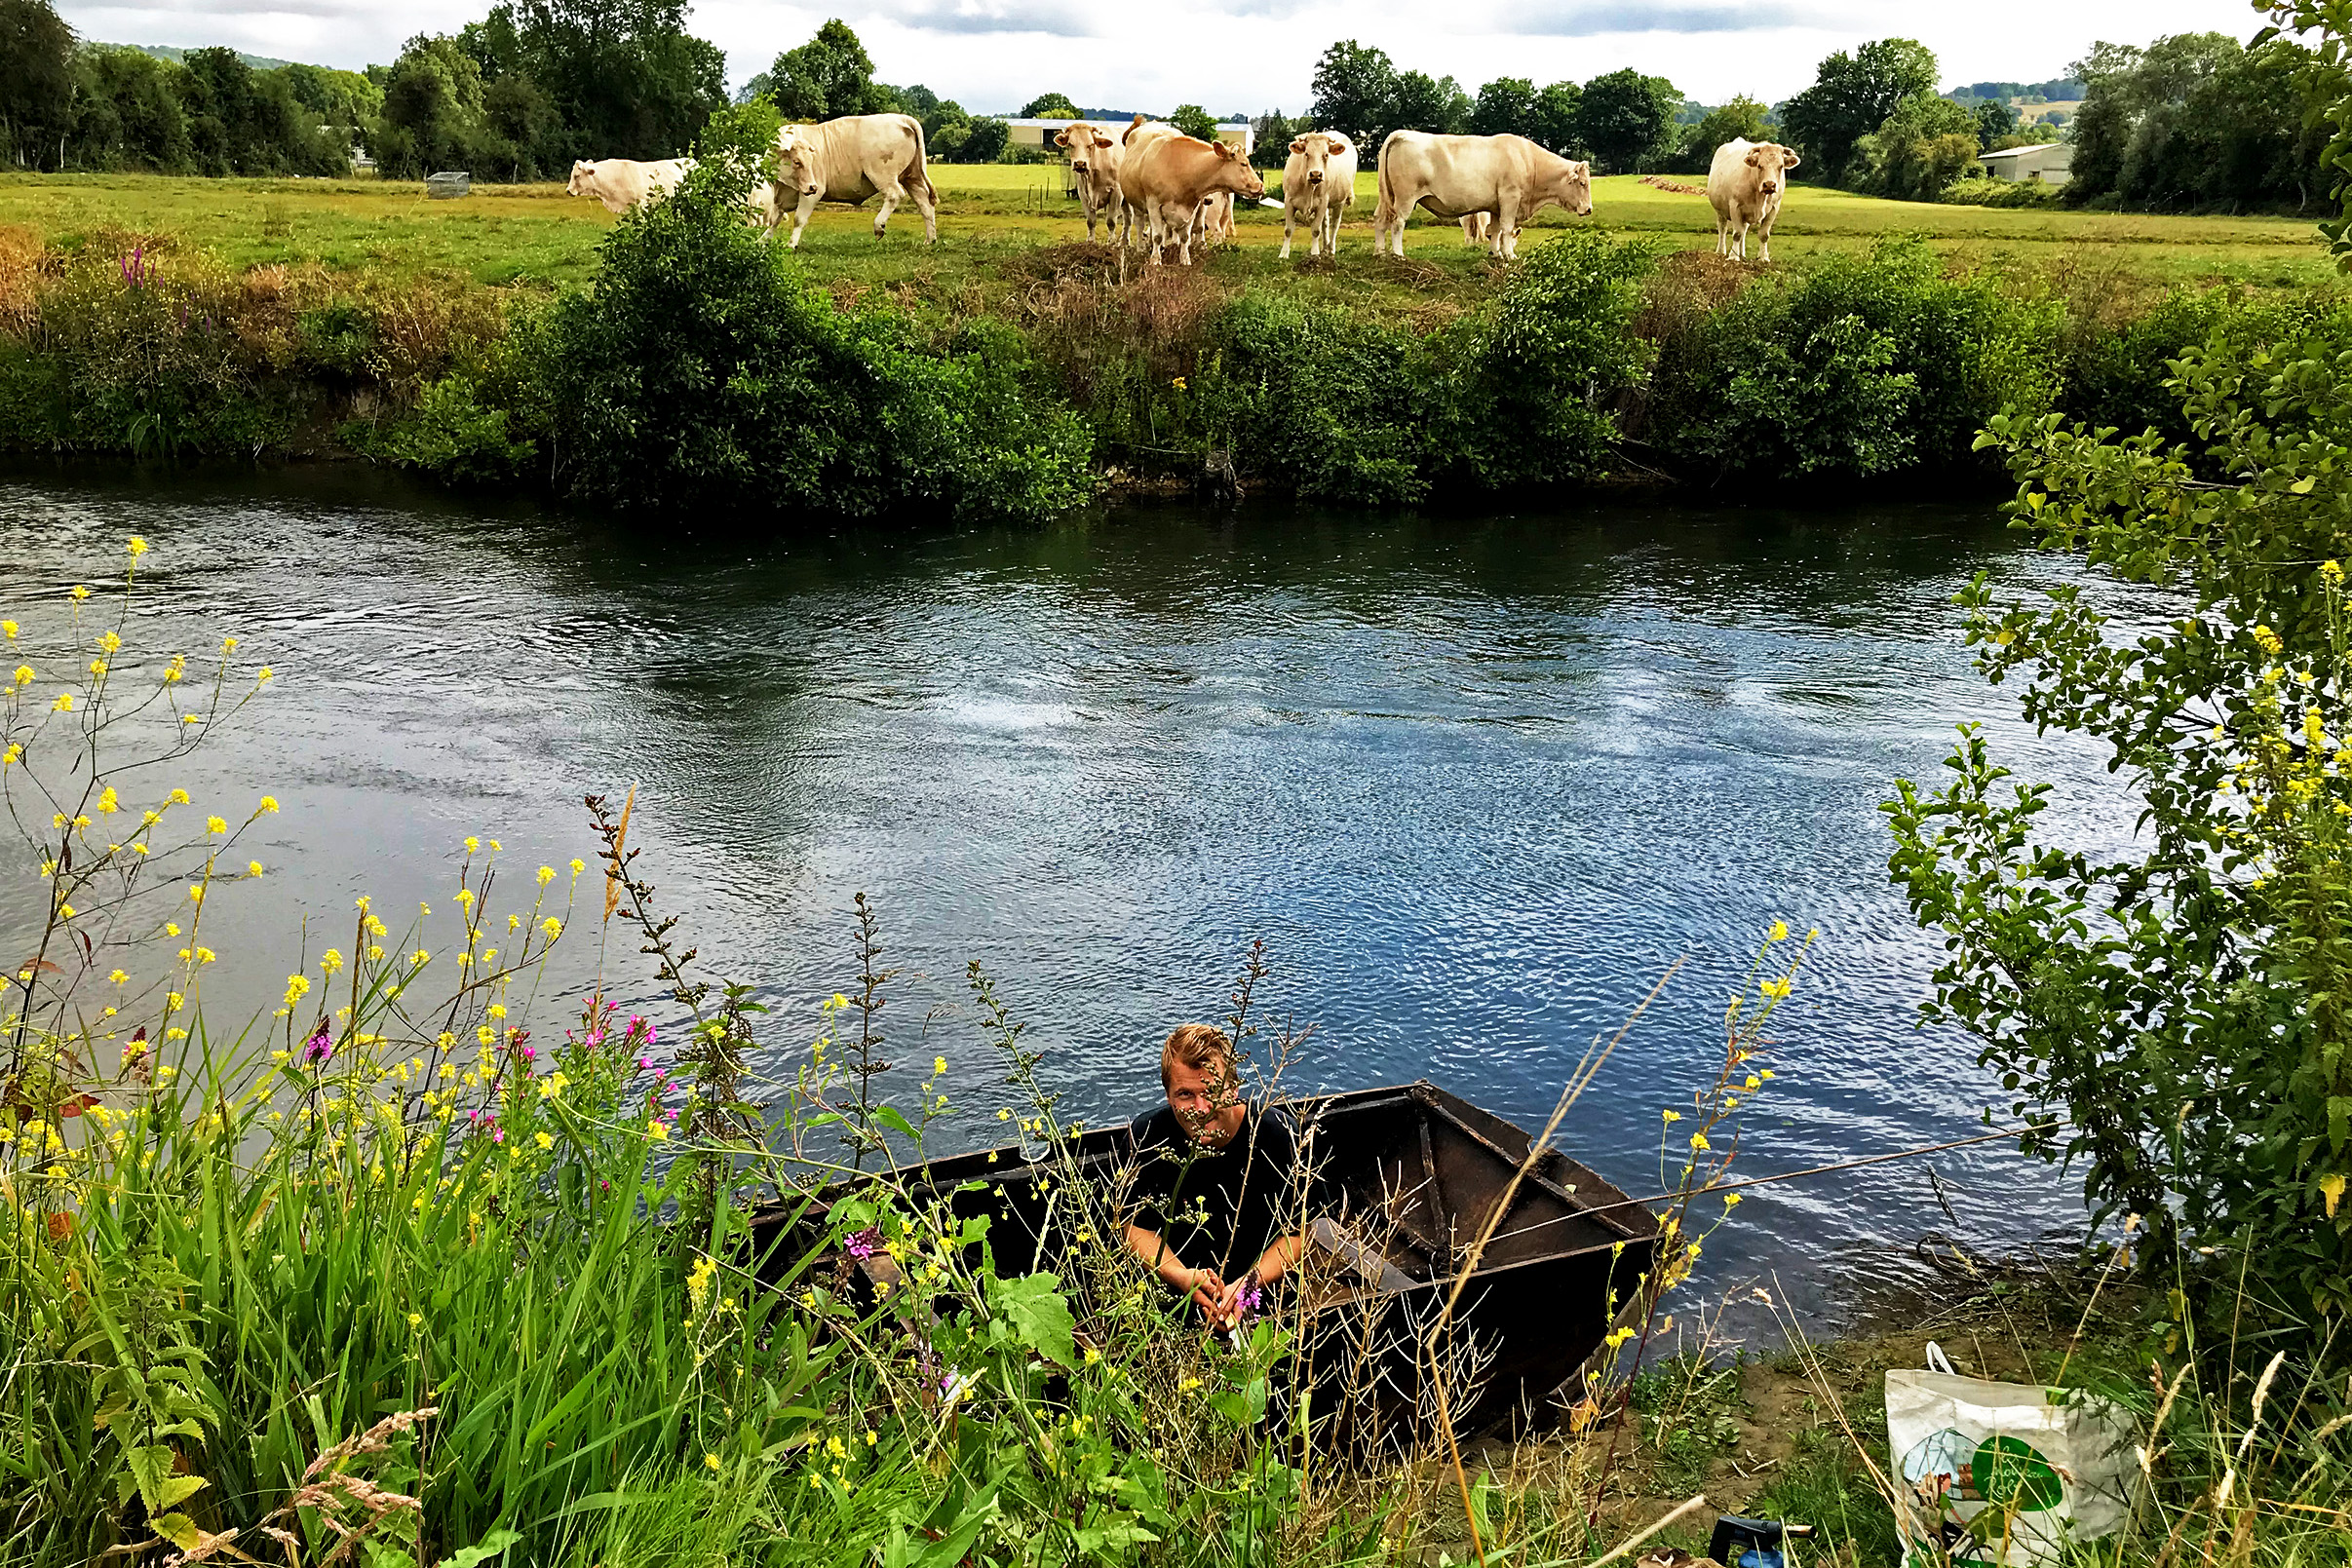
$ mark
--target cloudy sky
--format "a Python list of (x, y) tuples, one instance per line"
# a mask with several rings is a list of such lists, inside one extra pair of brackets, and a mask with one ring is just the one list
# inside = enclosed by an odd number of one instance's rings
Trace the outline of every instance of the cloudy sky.
[[(1668, 77), (1692, 97), (1713, 103), (1744, 92), (1773, 102), (1806, 86), (1824, 54), (1888, 33), (1921, 38), (1939, 53), (1947, 85), (1983, 79), (2038, 80), (2056, 77), (2096, 39), (2140, 43), (2179, 30), (2218, 30), (2249, 37), (2261, 19), (2238, 0), (1994, 0), (1934, 5), (1877, 0), (1199, 0), (1136, 4), (1102, 0), (885, 0), (844, 11), (744, 0), (699, 0), (690, 26), (727, 50), (731, 86), (763, 68), (778, 51), (805, 40), (829, 15), (844, 15), (865, 40), (883, 81), (924, 84), (977, 111), (1007, 112), (1041, 91), (1060, 89), (1084, 105), (1157, 110), (1195, 100), (1215, 113), (1305, 108), (1314, 58), (1335, 38), (1352, 37), (1386, 50), (1404, 67), (1453, 75), (1470, 88), (1498, 75), (1580, 80), (1626, 65)], [(487, 0), (60, 0), (59, 10), (85, 39), (191, 47), (221, 43), (258, 54), (349, 67), (392, 59), (409, 33), (451, 30), (487, 10)]]

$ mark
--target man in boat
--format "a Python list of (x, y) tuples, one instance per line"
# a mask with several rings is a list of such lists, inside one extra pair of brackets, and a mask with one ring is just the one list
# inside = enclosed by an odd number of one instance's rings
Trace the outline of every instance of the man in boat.
[(1137, 1166), (1124, 1243), (1167, 1283), (1185, 1294), (1219, 1326), (1231, 1326), (1295, 1265), (1303, 1249), (1304, 1179), (1296, 1126), (1282, 1108), (1253, 1105), (1242, 1095), (1238, 1055), (1226, 1034), (1211, 1025), (1179, 1025), (1164, 1043), (1161, 1065), (1166, 1105), (1137, 1117), (1130, 1128)]

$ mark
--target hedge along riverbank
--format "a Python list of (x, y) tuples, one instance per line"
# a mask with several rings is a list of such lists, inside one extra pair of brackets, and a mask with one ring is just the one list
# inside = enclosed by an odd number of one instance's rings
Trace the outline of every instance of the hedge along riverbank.
[(1037, 517), (1085, 502), (1106, 476), (1189, 478), (1224, 459), (1251, 488), (1373, 505), (1417, 504), (1637, 477), (1752, 487), (2000, 476), (1971, 450), (1976, 431), (2004, 408), (2188, 438), (2166, 363), (2215, 332), (2263, 342), (2343, 310), (2334, 292), (2256, 296), (2221, 289), (2152, 291), (2108, 273), (2063, 277), (1954, 270), (1921, 243), (1898, 241), (1792, 271), (1654, 251), (1582, 227), (1530, 250), (1467, 306), (1441, 301), (1416, 322), (1175, 268), (1119, 270), (1110, 250), (1070, 245), (1024, 255), (1022, 287), (984, 300), (903, 302), (843, 288), (736, 221), (726, 172), (711, 164), (675, 198), (615, 227), (594, 287), (549, 295), (270, 266), (236, 273), (203, 256), (141, 244), (0, 253), (0, 446), (18, 451), (192, 455), (357, 454), (466, 484), (536, 487), (627, 510), (697, 508), (864, 517), (913, 508), (970, 517)]

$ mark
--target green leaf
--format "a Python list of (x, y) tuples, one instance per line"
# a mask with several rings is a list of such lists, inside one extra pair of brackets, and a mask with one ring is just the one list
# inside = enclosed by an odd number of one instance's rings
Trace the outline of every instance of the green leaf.
[(161, 1444), (129, 1448), (126, 1452), (126, 1460), (150, 1514), (161, 1513), (167, 1506), (162, 1498), (164, 1487), (173, 1478), (174, 1451), (168, 1446)]
[(209, 1484), (206, 1478), (198, 1475), (175, 1475), (169, 1478), (157, 1489), (156, 1503), (165, 1508), (173, 1508)]
[(521, 1540), (520, 1532), (511, 1529), (494, 1529), (479, 1543), (460, 1550), (447, 1559), (442, 1568), (477, 1568), (481, 1564), (498, 1556)]
[(989, 1307), (1011, 1325), (1019, 1342), (1063, 1367), (1074, 1367), (1077, 1363), (1072, 1311), (1060, 1292), (1059, 1277), (1046, 1272), (1017, 1279), (989, 1279), (985, 1284)]
[(183, 1513), (170, 1512), (152, 1520), (152, 1527), (157, 1534), (184, 1552), (192, 1552), (202, 1544), (203, 1534), (193, 1520)]

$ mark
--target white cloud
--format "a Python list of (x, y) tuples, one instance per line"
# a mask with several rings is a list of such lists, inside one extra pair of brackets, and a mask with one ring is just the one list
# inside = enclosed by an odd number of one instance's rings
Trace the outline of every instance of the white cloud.
[[(1195, 101), (1215, 112), (1305, 109), (1314, 60), (1333, 39), (1351, 37), (1385, 50), (1403, 66), (1454, 76), (1470, 89), (1499, 74), (1578, 81), (1627, 65), (1670, 78), (1690, 96), (1714, 102), (1743, 92), (1774, 101), (1807, 86), (1822, 56), (1880, 35), (1918, 36), (1940, 54), (1947, 82), (2056, 77), (2097, 38), (2142, 43), (2163, 33), (2212, 29), (2249, 36), (2258, 19), (2237, 0), (2083, 0), (2063, 8), (2036, 0), (1994, 0), (1939, 8), (1867, 0), (1459, 0), (1442, 11), (1407, 0), (1359, 0), (1345, 7), (1313, 0), (1195, 0), (1189, 4), (1121, 5), (1072, 0), (877, 0), (850, 15), (885, 81), (923, 84), (974, 110), (1008, 112), (1038, 93), (1057, 89), (1087, 104), (1158, 110)], [(408, 34), (451, 30), (484, 12), (488, 0), (416, 0), (396, 9), (355, 0), (171, 0), (100, 5), (62, 0), (59, 9), (84, 37), (121, 42), (232, 46), (252, 53), (348, 66), (392, 59)], [(690, 25), (728, 51), (730, 81), (739, 84), (845, 8), (704, 0)]]

